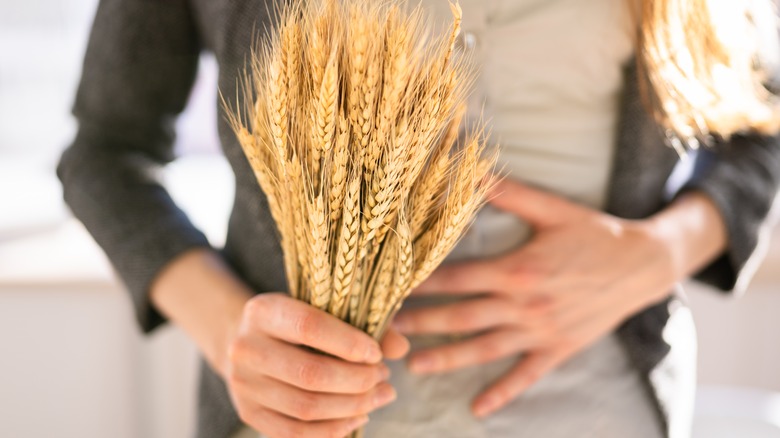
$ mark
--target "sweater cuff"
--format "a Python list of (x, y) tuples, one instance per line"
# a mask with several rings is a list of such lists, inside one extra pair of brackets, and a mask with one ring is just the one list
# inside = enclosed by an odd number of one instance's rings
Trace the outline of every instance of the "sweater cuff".
[(116, 256), (112, 258), (115, 268), (130, 294), (137, 321), (144, 333), (148, 333), (166, 322), (166, 318), (158, 312), (151, 302), (150, 295), (150, 288), (159, 273), (170, 263), (179, 256), (190, 250), (198, 248), (212, 248), (204, 234), (196, 229), (181, 227), (174, 223), (160, 224), (155, 233), (149, 233), (136, 239), (130, 239), (126, 248), (121, 250), (126, 256)]
[(726, 250), (693, 277), (726, 292), (743, 293), (764, 257), (771, 227), (770, 213), (776, 196), (780, 177), (780, 148), (776, 138), (753, 136), (736, 136), (727, 143), (716, 145), (714, 149), (699, 149), (693, 176), (676, 195), (691, 191), (703, 193), (711, 199), (720, 213), (725, 225), (728, 239)]

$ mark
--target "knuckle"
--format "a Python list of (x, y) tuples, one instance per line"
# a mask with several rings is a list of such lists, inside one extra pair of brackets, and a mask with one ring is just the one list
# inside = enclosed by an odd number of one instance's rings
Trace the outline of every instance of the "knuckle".
[(504, 348), (500, 340), (497, 336), (490, 336), (484, 340), (482, 347), (480, 349), (480, 354), (484, 360), (490, 360), (494, 359), (503, 355)]
[(227, 354), (228, 358), (228, 362), (232, 368), (237, 364), (243, 363), (248, 353), (249, 348), (246, 341), (242, 337), (238, 337), (229, 343), (228, 348)]
[(529, 289), (533, 289), (539, 287), (545, 274), (537, 268), (532, 267), (525, 264), (518, 264), (512, 267), (509, 271), (505, 273), (505, 279), (511, 287), (520, 287)]
[(297, 314), (293, 319), (293, 330), (299, 339), (304, 342), (308, 342), (317, 339), (318, 325), (318, 317), (312, 312), (307, 311)]
[(470, 306), (458, 306), (460, 307), (455, 307), (453, 311), (449, 313), (449, 317), (447, 323), (452, 327), (456, 329), (469, 329), (478, 325), (479, 321), (479, 314)]
[(559, 337), (558, 323), (553, 319), (546, 321), (546, 323), (536, 326), (533, 332), (533, 336), (540, 342), (549, 342), (556, 341)]
[(265, 314), (271, 300), (274, 298), (269, 295), (261, 294), (252, 298), (245, 304), (244, 309), (244, 314), (245, 318), (255, 318)]
[(344, 341), (345, 345), (345, 349), (348, 353), (350, 357), (360, 359), (364, 357), (367, 349), (364, 343), (359, 339), (355, 336), (348, 336)]
[(372, 367), (372, 369), (361, 372), (353, 373), (355, 389), (361, 392), (365, 392), (369, 390), (375, 386), (377, 382), (381, 379), (381, 371), (376, 367)]
[(321, 364), (311, 361), (303, 361), (297, 367), (297, 379), (304, 389), (314, 389), (322, 380), (325, 373)]
[(304, 421), (312, 421), (317, 419), (318, 407), (318, 401), (316, 396), (307, 394), (296, 398), (292, 405), (291, 413), (294, 417)]
[(508, 316), (514, 323), (529, 324), (539, 324), (539, 319), (534, 316), (533, 312), (529, 311), (527, 307), (521, 304), (513, 303), (511, 306), (505, 306), (505, 310), (508, 312)]

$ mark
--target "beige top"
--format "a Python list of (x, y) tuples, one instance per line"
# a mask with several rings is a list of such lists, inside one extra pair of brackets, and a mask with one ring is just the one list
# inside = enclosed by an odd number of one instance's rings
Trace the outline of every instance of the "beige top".
[[(632, 56), (636, 29), (632, 0), (462, 0), (463, 18), (462, 42), (466, 50), (472, 50), (479, 66), (479, 77), (469, 107), (471, 116), (478, 116), (482, 108), (492, 130), (492, 140), (501, 145), (499, 167), (503, 166), (512, 178), (528, 182), (596, 208), (603, 207), (612, 163), (622, 79), (622, 67)], [(527, 229), (515, 218), (487, 207), (452, 258), (492, 255), (517, 246), (527, 236)], [(442, 23), (451, 21), (447, 1), (437, 0), (427, 2), (436, 21)]]

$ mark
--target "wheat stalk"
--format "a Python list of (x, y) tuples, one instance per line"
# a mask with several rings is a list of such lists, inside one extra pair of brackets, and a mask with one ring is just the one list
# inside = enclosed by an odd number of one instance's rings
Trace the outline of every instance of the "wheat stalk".
[(486, 138), (481, 127), (461, 137), (466, 97), (474, 76), (468, 61), (455, 47), (462, 17), (457, 3), (452, 5), (453, 23), (448, 34), (432, 35), (421, 7), (390, 5), (379, 0), (293, 0), (279, 13), (279, 26), (252, 52), (249, 71), (243, 76), (237, 108), (230, 108), (228, 120), (265, 195), (280, 238), (291, 295), (328, 312), (379, 339), (409, 293), (443, 261), (479, 209), (490, 186), (495, 154), (484, 154)]

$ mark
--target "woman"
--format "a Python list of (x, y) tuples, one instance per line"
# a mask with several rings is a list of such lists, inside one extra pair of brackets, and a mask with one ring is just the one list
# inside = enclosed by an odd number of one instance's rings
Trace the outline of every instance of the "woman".
[[(503, 150), (501, 160), (512, 173), (447, 264), (422, 285), (381, 345), (342, 323), (278, 292), (285, 289), (281, 255), (269, 212), (247, 163), (224, 117), (218, 121), (223, 149), (236, 174), (236, 197), (225, 249), (218, 254), (173, 203), (149, 170), (172, 159), (172, 118), (184, 108), (201, 49), (214, 51), (220, 65), (220, 90), (232, 97), (255, 31), (269, 21), (265, 2), (200, 0), (156, 2), (103, 0), (98, 10), (75, 106), (80, 131), (58, 167), (66, 200), (108, 254), (131, 293), (142, 327), (148, 332), (169, 318), (191, 335), (205, 356), (200, 395), (198, 437), (216, 438), (234, 436), (342, 436), (362, 424), (371, 412), (370, 436), (513, 436), (683, 437), (690, 433), (695, 342), (689, 312), (671, 291), (679, 280), (696, 273), (725, 290), (745, 287), (761, 231), (780, 183), (780, 146), (776, 133), (778, 112), (751, 86), (738, 49), (713, 43), (714, 22), (701, 13), (704, 1), (645, 1), (641, 6), (624, 0), (570, 0), (464, 1), (463, 50), (473, 50), (481, 71), (475, 99), (484, 103)], [(659, 125), (684, 138), (711, 132), (731, 139), (717, 141), (696, 160), (696, 171), (676, 191), (665, 191), (679, 155), (667, 147)], [(712, 88), (718, 100), (702, 100), (686, 93), (697, 84), (722, 85), (723, 74), (712, 74), (715, 59), (741, 88)], [(408, 346), (398, 330), (413, 337), (409, 364), (380, 362), (404, 356)], [(647, 114), (640, 99), (639, 86), (644, 86), (655, 119)], [(447, 4), (429, 1), (432, 15), (438, 20)], [(679, 21), (680, 4), (693, 10), (692, 21)], [(641, 70), (630, 59), (638, 43)], [(301, 345), (317, 348), (330, 356), (315, 355)]]

